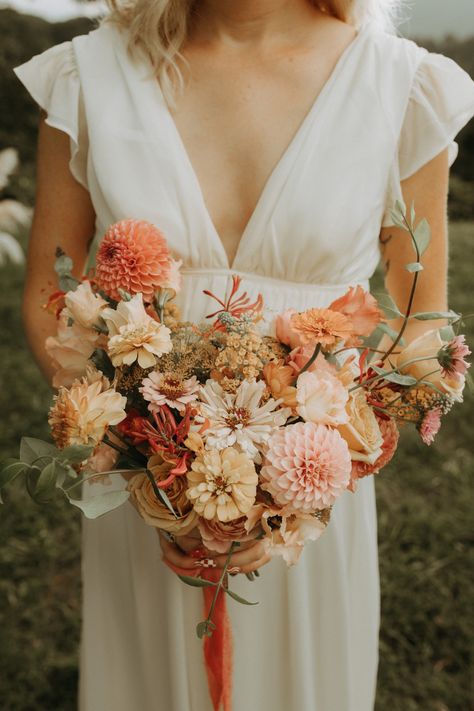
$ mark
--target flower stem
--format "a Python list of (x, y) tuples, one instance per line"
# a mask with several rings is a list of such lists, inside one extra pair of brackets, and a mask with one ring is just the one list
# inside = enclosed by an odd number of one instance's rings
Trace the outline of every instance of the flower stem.
[(317, 344), (311, 357), (310, 358), (301, 369), (296, 376), (292, 382), (293, 386), (296, 382), (299, 376), (300, 375), (308, 369), (313, 363), (315, 361), (321, 350), (321, 343), (317, 343)]
[(225, 563), (222, 573), (216, 586), (214, 595), (206, 621), (206, 625), (207, 627), (211, 621), (212, 623), (212, 616), (219, 593), (224, 586), (224, 581), (226, 577), (231, 557), (235, 550), (239, 547), (239, 543), (234, 541), (231, 545)]

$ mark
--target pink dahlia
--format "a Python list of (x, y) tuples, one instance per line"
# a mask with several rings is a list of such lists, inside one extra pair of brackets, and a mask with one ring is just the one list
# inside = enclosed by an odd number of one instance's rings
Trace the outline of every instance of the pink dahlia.
[(300, 422), (275, 431), (268, 441), (268, 450), (261, 470), (262, 488), (271, 494), (275, 502), (296, 513), (311, 513), (331, 506), (347, 487), (350, 481), (351, 461), (348, 446), (338, 431), (312, 422)]
[(395, 421), (391, 419), (376, 417), (384, 443), (381, 446), (382, 452), (373, 464), (363, 461), (352, 461), (351, 481), (348, 488), (355, 493), (357, 485), (357, 480), (366, 476), (377, 473), (390, 462), (393, 457), (398, 445), (399, 437), (399, 431)]
[(173, 266), (166, 240), (158, 228), (149, 222), (130, 219), (126, 219), (112, 225), (106, 233), (97, 252), (95, 277), (98, 285), (106, 294), (117, 301), (121, 299), (118, 289), (122, 289), (132, 295), (142, 292), (145, 303), (152, 301), (156, 290), (168, 283)]
[(419, 427), (419, 431), (423, 442), (427, 445), (431, 445), (433, 443), (434, 439), (440, 428), (441, 424), (441, 412), (440, 408), (434, 408), (426, 413)]

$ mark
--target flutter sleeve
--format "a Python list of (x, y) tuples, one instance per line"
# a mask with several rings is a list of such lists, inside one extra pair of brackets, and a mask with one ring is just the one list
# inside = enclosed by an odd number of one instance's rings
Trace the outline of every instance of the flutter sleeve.
[(403, 200), (400, 182), (409, 177), (443, 150), (448, 147), (449, 167), (453, 164), (458, 154), (459, 146), (454, 139), (461, 128), (465, 126), (474, 114), (474, 83), (469, 74), (453, 60), (443, 55), (425, 51), (414, 75), (411, 90), (402, 125), (395, 157), (392, 167), (388, 187), (386, 205), (382, 226), (389, 226), (394, 224), (389, 211), (394, 208), (396, 199)]
[(88, 139), (84, 106), (79, 77), (72, 42), (66, 41), (48, 49), (13, 69), (16, 75), (36, 102), (47, 114), (45, 123), (64, 132), (69, 136), (71, 156), (69, 164), (70, 170), (75, 179), (87, 189), (87, 167)]

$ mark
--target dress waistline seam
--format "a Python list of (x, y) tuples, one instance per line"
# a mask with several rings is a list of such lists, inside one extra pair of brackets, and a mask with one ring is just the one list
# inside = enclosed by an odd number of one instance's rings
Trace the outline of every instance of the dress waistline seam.
[(248, 280), (262, 280), (290, 287), (301, 289), (313, 289), (327, 291), (336, 291), (353, 286), (367, 284), (368, 280), (365, 279), (336, 284), (325, 284), (290, 281), (260, 274), (233, 269), (219, 268), (181, 268), (180, 271), (183, 275), (198, 276), (202, 275), (223, 276), (231, 277), (234, 274), (242, 277)]

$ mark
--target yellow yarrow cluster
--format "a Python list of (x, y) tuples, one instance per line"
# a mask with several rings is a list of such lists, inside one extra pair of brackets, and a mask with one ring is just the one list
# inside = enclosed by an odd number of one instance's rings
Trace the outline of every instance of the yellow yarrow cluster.
[[(281, 349), (278, 342), (268, 337), (263, 337), (255, 331), (249, 331), (245, 334), (231, 333), (227, 334), (225, 345), (217, 356), (214, 367), (216, 371), (220, 371), (227, 380), (228, 389), (221, 380), (221, 386), (232, 391), (234, 385), (233, 380), (258, 378), (265, 364), (280, 357)], [(235, 378), (229, 378), (229, 372), (233, 374)]]

